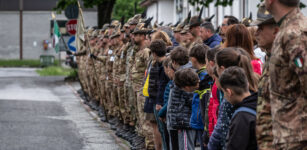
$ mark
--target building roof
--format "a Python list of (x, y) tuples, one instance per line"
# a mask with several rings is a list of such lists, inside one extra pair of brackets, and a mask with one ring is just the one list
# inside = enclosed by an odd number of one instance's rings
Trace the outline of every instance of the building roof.
[(157, 2), (159, 0), (144, 0), (140, 2), (140, 6), (143, 7), (147, 7), (153, 3)]

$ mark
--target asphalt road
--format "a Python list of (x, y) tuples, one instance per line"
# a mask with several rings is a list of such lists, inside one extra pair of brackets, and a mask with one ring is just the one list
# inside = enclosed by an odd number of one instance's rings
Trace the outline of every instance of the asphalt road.
[(41, 77), (36, 74), (35, 69), (19, 68), (0, 68), (0, 150), (99, 150), (115, 150), (122, 149), (119, 145), (117, 140), (110, 134), (110, 130), (93, 119), (80, 102), (80, 99), (75, 94), (72, 86), (64, 82), (64, 77)]

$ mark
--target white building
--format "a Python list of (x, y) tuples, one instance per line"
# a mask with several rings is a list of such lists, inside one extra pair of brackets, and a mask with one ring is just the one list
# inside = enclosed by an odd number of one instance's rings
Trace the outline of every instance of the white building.
[[(197, 15), (200, 13), (196, 10), (196, 6), (192, 6), (187, 0), (143, 0), (140, 5), (143, 7), (147, 8), (147, 17), (154, 17), (153, 21), (164, 22), (164, 24), (175, 23), (179, 20), (184, 20), (187, 16), (189, 11), (191, 11), (192, 16)], [(225, 15), (232, 15), (236, 17), (240, 20), (245, 17), (249, 17), (251, 11), (254, 20), (257, 16), (257, 10), (258, 10), (257, 6), (260, 2), (260, 0), (234, 0), (232, 6), (225, 7), (221, 6), (215, 7), (213, 2), (208, 8), (204, 8), (203, 17), (209, 17), (214, 14), (215, 16), (211, 22), (216, 26), (221, 24)], [(307, 7), (301, 11), (307, 16)], [(307, 4), (307, 0), (301, 0), (301, 2)]]

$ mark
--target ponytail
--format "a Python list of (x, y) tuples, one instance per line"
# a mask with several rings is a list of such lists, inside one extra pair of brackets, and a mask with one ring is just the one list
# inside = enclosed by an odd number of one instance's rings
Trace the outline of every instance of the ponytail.
[(248, 53), (241, 48), (229, 47), (230, 48), (226, 48), (216, 54), (216, 60), (217, 64), (219, 67), (223, 66), (226, 68), (233, 66), (237, 66), (242, 68), (245, 72), (249, 83), (249, 89), (252, 91), (257, 92), (258, 90), (258, 83), (259, 77), (253, 70), (251, 63), (251, 58), (250, 58)]

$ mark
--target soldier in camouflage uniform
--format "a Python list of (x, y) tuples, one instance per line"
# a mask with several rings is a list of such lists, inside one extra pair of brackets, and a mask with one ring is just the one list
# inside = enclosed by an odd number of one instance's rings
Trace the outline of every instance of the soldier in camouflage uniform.
[(84, 34), (86, 34), (86, 30), (83, 34), (78, 37), (79, 38), (81, 43), (80, 42), (80, 47), (78, 47), (78, 49), (76, 53), (74, 53), (74, 56), (76, 56), (76, 60), (78, 67), (78, 75), (80, 84), (82, 89), (84, 93), (88, 93), (87, 88), (85, 80), (86, 75), (84, 73), (84, 69), (83, 56), (86, 55), (86, 42)]
[(258, 11), (257, 17), (259, 18), (250, 24), (252, 26), (259, 26), (255, 34), (258, 45), (261, 49), (265, 50), (266, 54), (266, 60), (264, 66), (262, 75), (259, 81), (258, 88), (258, 98), (257, 111), (256, 132), (258, 144), (258, 148), (261, 150), (274, 150), (273, 141), (272, 126), (271, 107), (270, 102), (269, 79), (269, 63), (271, 54), (271, 50), (273, 42), (278, 31), (278, 27), (274, 20), (272, 15), (266, 10), (264, 4), (261, 4)]
[(101, 73), (99, 76), (99, 80), (100, 88), (102, 94), (102, 98), (100, 101), (100, 105), (103, 106), (104, 110), (101, 111), (99, 115), (100, 115), (101, 119), (101, 121), (107, 121), (106, 114), (105, 113), (109, 111), (109, 109), (111, 108), (107, 107), (107, 101), (106, 94), (107, 96), (105, 84), (106, 80), (106, 72), (107, 74), (106, 66), (107, 52), (109, 49), (109, 43), (108, 28), (107, 30), (108, 26), (109, 25), (105, 25), (102, 30), (103, 34), (101, 53), (97, 56), (97, 60), (100, 61), (100, 67), (99, 69)]
[(190, 19), (189, 26), (189, 31), (192, 35), (191, 42), (190, 40), (191, 44), (189, 47), (189, 52), (195, 45), (199, 44), (203, 44), (203, 42), (200, 36), (200, 26), (202, 23), (201, 15), (202, 15), (201, 11), (199, 15), (200, 16), (194, 16)]
[(307, 95), (307, 19), (300, 11), (298, 7), (300, 0), (278, 0), (273, 2), (269, 0), (265, 0), (266, 7), (272, 14), (280, 29), (273, 44), (269, 67), (269, 76), (271, 107), (274, 143), (276, 149), (281, 149), (296, 150), (307, 149)]
[[(88, 56), (86, 59), (86, 71), (88, 76), (88, 80), (89, 94), (88, 92), (90, 99), (89, 101), (92, 102), (92, 100), (91, 100), (95, 95), (94, 79), (93, 76), (93, 61), (89, 56), (89, 55)], [(88, 36), (88, 38), (89, 44), (87, 48), (89, 52), (88, 54), (89, 54), (93, 53), (92, 52), (92, 47), (95, 46), (96, 41), (96, 37), (94, 37), (94, 29), (89, 29)]]
[[(149, 121), (145, 120), (145, 114), (143, 110), (144, 108), (145, 98), (142, 93), (143, 86), (145, 79), (144, 77), (146, 68), (148, 63), (150, 50), (147, 48), (145, 42), (148, 31), (144, 25), (144, 23), (139, 23), (135, 29), (133, 33), (134, 35), (134, 41), (136, 45), (135, 50), (134, 48), (133, 54), (135, 58), (132, 62), (132, 67), (130, 68), (131, 76), (132, 83), (134, 91), (134, 99), (135, 97), (134, 103), (130, 103), (133, 105), (137, 107), (135, 113), (136, 111), (136, 116), (138, 124), (137, 128), (138, 134), (145, 137), (145, 145), (146, 149), (154, 149), (153, 135)], [(132, 56), (130, 59), (133, 58)]]
[(115, 89), (113, 90), (116, 90), (118, 98), (118, 104), (120, 117), (122, 120), (123, 124), (129, 124), (128, 118), (128, 112), (126, 108), (127, 108), (125, 104), (124, 90), (124, 85), (125, 65), (126, 51), (128, 46), (127, 42), (125, 45), (124, 42), (124, 38), (125, 30), (121, 30), (121, 33), (117, 33), (119, 34), (115, 36), (118, 36), (119, 40), (119, 48), (115, 53), (115, 61), (113, 64), (113, 69), (114, 77), (113, 77), (115, 85), (114, 86)]
[[(133, 128), (135, 126), (135, 123), (136, 119), (134, 116), (135, 112), (135, 108), (134, 106), (130, 107), (130, 102), (133, 102), (133, 93), (132, 84), (130, 78), (130, 69), (132, 65), (131, 59), (132, 60), (134, 60), (133, 55), (134, 48), (135, 46), (133, 42), (134, 41), (130, 41), (129, 45), (127, 49), (126, 62), (125, 74), (124, 91), (124, 96), (126, 99), (126, 106), (128, 106), (128, 109), (131, 109), (127, 112), (131, 112), (129, 114), (130, 122), (129, 124), (132, 128), (131, 130), (135, 130)], [(140, 17), (135, 16), (134, 18), (130, 20), (129, 25), (129, 31), (132, 32), (139, 21)], [(134, 36), (131, 34), (130, 34), (130, 36)], [(131, 38), (133, 37), (129, 37)]]

